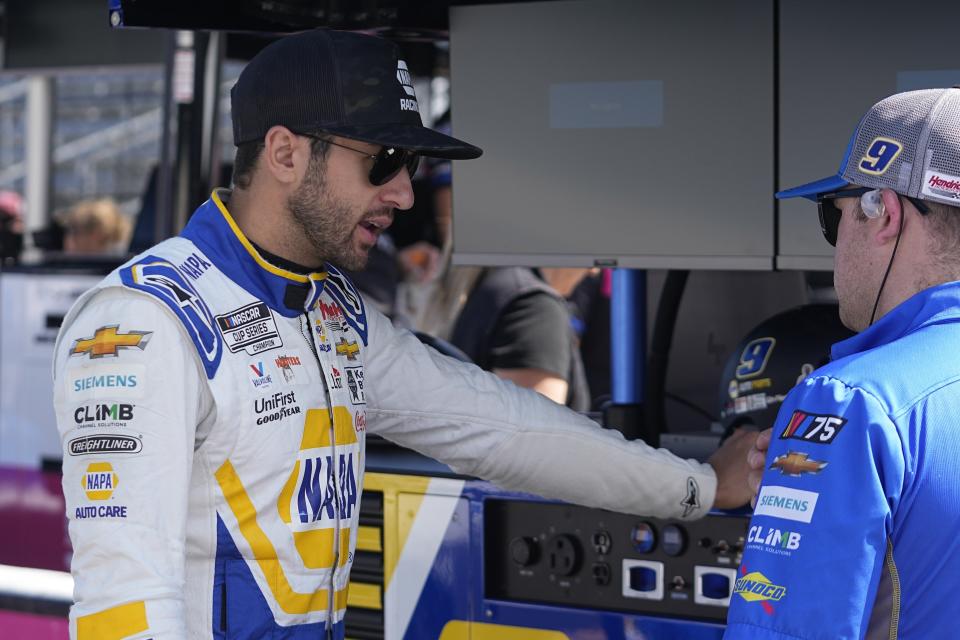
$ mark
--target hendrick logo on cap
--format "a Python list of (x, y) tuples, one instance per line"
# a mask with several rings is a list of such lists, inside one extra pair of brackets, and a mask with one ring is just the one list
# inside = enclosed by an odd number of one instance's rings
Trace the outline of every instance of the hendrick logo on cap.
[(960, 177), (951, 175), (939, 171), (929, 170), (925, 174), (924, 181), (920, 192), (924, 195), (945, 200), (950, 200), (955, 201), (960, 200)]
[(412, 84), (412, 79), (406, 64), (404, 60), (398, 60), (397, 79), (409, 98), (400, 98), (400, 107), (402, 111), (413, 111), (419, 113), (419, 108), (414, 88)]

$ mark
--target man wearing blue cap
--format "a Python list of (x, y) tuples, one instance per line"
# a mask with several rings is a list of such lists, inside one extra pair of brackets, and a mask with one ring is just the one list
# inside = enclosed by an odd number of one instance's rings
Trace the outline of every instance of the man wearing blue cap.
[[(805, 197), (817, 203), (823, 235), (835, 249), (835, 284), (843, 323), (860, 334), (833, 346), (831, 363), (811, 374), (786, 397), (774, 426), (750, 454), (760, 486), (728, 618), (727, 638), (955, 638), (951, 588), (960, 567), (956, 530), (960, 524), (960, 430), (960, 207), (960, 87), (898, 93), (875, 104), (857, 126), (837, 175), (776, 194), (778, 198)], [(770, 442), (765, 462), (762, 449)]]

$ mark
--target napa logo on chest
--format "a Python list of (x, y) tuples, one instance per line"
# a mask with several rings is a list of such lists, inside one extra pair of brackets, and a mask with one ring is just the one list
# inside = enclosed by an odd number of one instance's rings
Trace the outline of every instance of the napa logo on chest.
[(307, 411), (299, 454), (278, 499), (278, 512), (293, 534), (295, 545), (306, 568), (326, 568), (346, 563), (349, 552), (350, 526), (359, 506), (360, 490), (359, 482), (360, 444), (355, 430), (353, 413), (345, 407), (339, 406), (333, 408), (333, 426), (330, 413), (325, 409), (312, 409)]
[(88, 465), (86, 471), (81, 477), (81, 487), (84, 491), (88, 499), (98, 501), (106, 500), (111, 497), (119, 482), (118, 476), (114, 471), (111, 464), (107, 462), (93, 462)]

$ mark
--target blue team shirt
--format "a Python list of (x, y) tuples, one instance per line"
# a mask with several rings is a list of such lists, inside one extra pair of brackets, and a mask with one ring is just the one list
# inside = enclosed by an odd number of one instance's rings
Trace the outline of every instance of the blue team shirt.
[(908, 299), (862, 333), (833, 346), (832, 361), (802, 381), (785, 399), (775, 424), (765, 472), (728, 615), (727, 639), (960, 638), (960, 623), (956, 619), (955, 590), (960, 591), (960, 343), (960, 281), (927, 289)]

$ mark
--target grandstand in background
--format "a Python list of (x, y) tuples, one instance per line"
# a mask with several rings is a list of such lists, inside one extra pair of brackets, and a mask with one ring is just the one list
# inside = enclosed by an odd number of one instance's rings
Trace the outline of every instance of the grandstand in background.
[[(71, 72), (54, 76), (54, 97), (51, 202), (51, 213), (55, 213), (87, 198), (113, 197), (126, 214), (134, 215), (140, 210), (141, 196), (151, 170), (159, 161), (164, 80), (162, 67), (153, 67), (92, 72)], [(0, 190), (13, 190), (24, 194), (26, 169), (27, 75), (0, 74)], [(222, 158), (232, 158), (229, 111), (229, 90), (243, 65), (226, 63), (221, 88), (220, 140), (223, 145)]]

